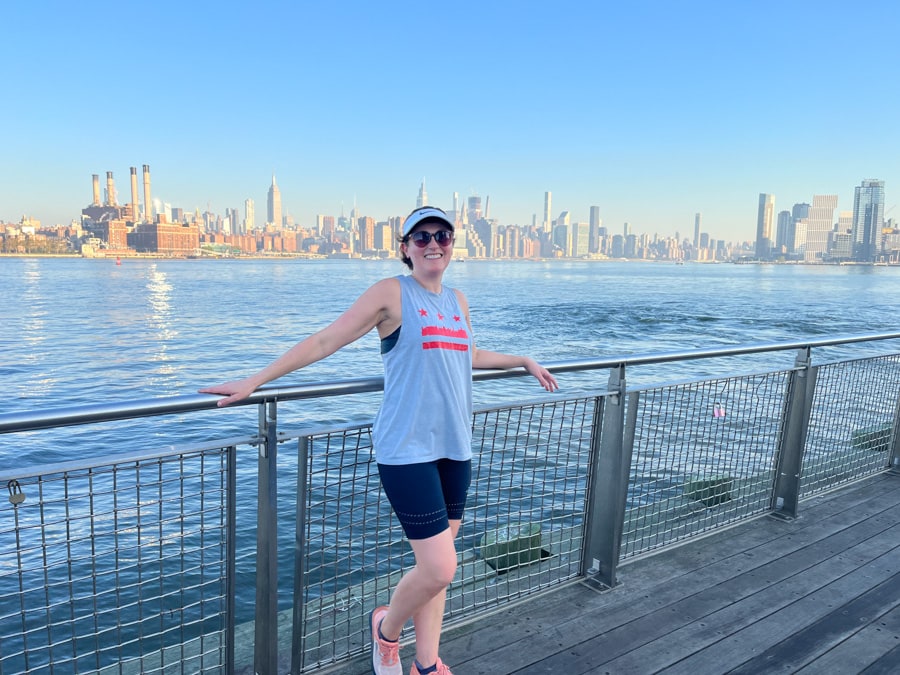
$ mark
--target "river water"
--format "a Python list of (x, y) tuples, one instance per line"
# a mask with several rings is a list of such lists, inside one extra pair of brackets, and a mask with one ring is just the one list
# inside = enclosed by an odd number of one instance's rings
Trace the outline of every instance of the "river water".
[[(398, 261), (219, 260), (101, 260), (3, 257), (0, 261), (0, 413), (195, 393), (200, 387), (253, 373), (303, 337), (331, 322), (374, 281), (406, 270)], [(636, 263), (632, 262), (532, 262), (468, 261), (451, 263), (444, 282), (461, 289), (469, 299), (477, 344), (486, 349), (528, 354), (547, 362), (896, 331), (900, 325), (900, 267)], [(21, 439), (0, 438), (0, 468), (70, 459), (74, 448), (92, 455), (122, 450), (124, 433), (72, 428), (59, 437), (44, 432), (21, 444)], [(329, 358), (284, 378), (281, 383), (303, 383), (382, 374), (375, 331)], [(630, 381), (690, 378), (743, 369), (761, 370), (790, 364), (791, 353), (764, 356), (748, 366), (726, 362), (688, 362), (664, 372), (643, 372)], [(372, 418), (381, 396), (375, 394), (358, 397), (356, 404), (335, 406), (333, 400), (304, 404), (300, 421), (333, 423)], [(169, 442), (206, 438), (211, 427), (220, 431), (232, 424), (244, 434), (256, 412), (246, 409), (179, 429), (171, 438), (165, 421), (156, 422), (149, 433)], [(480, 383), (475, 389), (476, 405), (511, 397), (538, 397), (542, 390), (524, 379)], [(561, 396), (602, 385), (606, 374), (560, 375)], [(855, 345), (849, 353), (867, 355), (888, 345)]]
[[(0, 257), (0, 414), (189, 394), (206, 385), (251, 374), (302, 338), (332, 321), (374, 281), (406, 270), (399, 261), (218, 260), (100, 260)], [(897, 331), (900, 306), (900, 268), (772, 265), (469, 261), (451, 263), (444, 282), (463, 290), (469, 300), (477, 344), (485, 349), (530, 354), (544, 363), (723, 347)], [(256, 406), (185, 415), (0, 436), (0, 474), (63, 461), (256, 433)], [(643, 367), (629, 373), (629, 383), (654, 383), (772, 370), (790, 365), (794, 355), (787, 353)], [(281, 384), (297, 384), (382, 374), (378, 340), (374, 332), (327, 359), (286, 377)], [(279, 420), (279, 425), (333, 425), (373, 419), (381, 394), (367, 394), (345, 399), (294, 402)], [(475, 388), (476, 405), (549, 396), (527, 378), (478, 383)], [(252, 618), (254, 538), (238, 543), (239, 621)], [(560, 374), (560, 397), (604, 387), (607, 374), (598, 371), (584, 375)], [(815, 351), (817, 361), (850, 355), (869, 356), (897, 346), (892, 343), (871, 343)], [(239, 466), (238, 484), (250, 496), (255, 488), (255, 462), (251, 451)], [(247, 499), (237, 515), (239, 532), (252, 533), (256, 523), (253, 499)], [(281, 607), (290, 606), (291, 549), (279, 564), (285, 592), (279, 595)], [(288, 489), (279, 508), (289, 514), (294, 507)], [(279, 538), (291, 542), (290, 518)]]

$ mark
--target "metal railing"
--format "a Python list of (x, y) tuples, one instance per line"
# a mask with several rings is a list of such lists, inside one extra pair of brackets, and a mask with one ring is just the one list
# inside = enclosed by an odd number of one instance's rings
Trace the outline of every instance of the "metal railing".
[[(306, 672), (365, 650), (368, 610), (384, 601), (413, 556), (380, 491), (368, 422), (327, 429), (288, 426), (301, 415), (289, 401), (379, 391), (383, 381), (368, 378), (256, 392), (246, 403), (259, 407), (253, 433), (163, 448), (143, 447), (132, 432), (127, 454), (1, 472), (10, 497), (0, 508), (0, 672), (241, 672)], [(550, 364), (555, 373), (609, 370), (609, 383), (585, 394), (478, 408), (473, 419), (473, 480), (459, 544), (460, 570), (448, 593), (448, 624), (578, 578), (613, 587), (620, 563), (709, 531), (766, 514), (793, 518), (802, 498), (878, 472), (900, 468), (900, 351), (813, 365), (812, 349), (900, 338), (898, 333), (787, 343)], [(194, 396), (0, 415), (0, 452), (12, 438), (25, 443), (38, 430), (164, 415), (187, 416), (214, 409), (217, 396)], [(794, 366), (778, 370), (628, 388), (625, 376), (639, 366), (795, 351)], [(514, 371), (476, 372), (478, 381), (518, 376)]]

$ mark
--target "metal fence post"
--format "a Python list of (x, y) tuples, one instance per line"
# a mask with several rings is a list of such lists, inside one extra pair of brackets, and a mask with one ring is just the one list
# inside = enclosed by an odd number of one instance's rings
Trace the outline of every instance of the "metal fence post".
[(226, 540), (226, 603), (225, 648), (225, 675), (233, 675), (235, 671), (235, 634), (236, 594), (237, 590), (236, 577), (237, 537), (236, 515), (237, 487), (236, 473), (237, 459), (237, 445), (232, 445), (227, 448), (226, 459), (227, 463), (226, 512), (226, 525), (227, 529)]
[(772, 506), (775, 516), (786, 519), (796, 518), (800, 489), (800, 479), (803, 455), (815, 387), (817, 368), (811, 366), (811, 351), (809, 347), (804, 347), (798, 351), (795, 361), (795, 369), (791, 374), (788, 384), (783, 416), (781, 439), (777, 457), (776, 472)]
[(900, 473), (900, 397), (898, 397), (894, 417), (892, 428), (892, 433), (891, 452), (888, 463), (888, 469), (893, 473)]
[(592, 581), (607, 587), (613, 587), (616, 583), (616, 570), (620, 548), (625, 494), (627, 490), (627, 469), (623, 451), (624, 447), (625, 365), (619, 365), (611, 370), (608, 388), (611, 393), (596, 400), (591, 440), (591, 461), (590, 484), (587, 490), (585, 536), (582, 561), (582, 574)]
[(257, 558), (256, 563), (256, 594), (254, 660), (255, 672), (260, 675), (276, 675), (278, 662), (277, 643), (277, 422), (277, 401), (269, 401), (259, 405), (259, 422), (260, 440), (258, 464)]
[(304, 604), (305, 600), (306, 546), (307, 494), (306, 490), (307, 476), (307, 462), (309, 455), (310, 440), (308, 436), (303, 436), (299, 439), (296, 501), (297, 516), (295, 542), (294, 564), (293, 613), (291, 671), (292, 675), (298, 675), (302, 672), (304, 659)]

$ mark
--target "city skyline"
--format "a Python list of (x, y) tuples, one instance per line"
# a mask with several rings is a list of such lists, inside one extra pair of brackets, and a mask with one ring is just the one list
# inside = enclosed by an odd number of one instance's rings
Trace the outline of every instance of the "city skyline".
[[(250, 9), (160, 2), (148, 17), (136, 6), (59, 7), (51, 13), (22, 3), (1, 10), (8, 24), (19, 27), (1, 45), (7, 103), (0, 112), (7, 133), (0, 173), (0, 222), (31, 216), (46, 225), (66, 224), (91, 202), (87, 176), (113, 170), (121, 187), (131, 166), (154, 166), (153, 198), (187, 210), (240, 211), (248, 198), (257, 206), (257, 222), (274, 173), (281, 192), (283, 212), (305, 227), (316, 223), (316, 215), (358, 211), (379, 220), (410, 211), (424, 176), (430, 203), (450, 209), (453, 193), (490, 199), (490, 216), (505, 224), (543, 223), (545, 192), (552, 193), (552, 219), (569, 210), (573, 222), (589, 222), (593, 206), (611, 231), (629, 222), (636, 231), (691, 236), (697, 212), (710, 236), (731, 241), (755, 240), (758, 194), (774, 194), (776, 213), (820, 195), (838, 194), (838, 212), (853, 210), (855, 188), (865, 179), (884, 181), (885, 218), (897, 216), (894, 186), (900, 184), (900, 131), (892, 120), (899, 96), (888, 59), (900, 10), (886, 0), (855, 7), (808, 2), (728, 6), (704, 1), (677, 5), (645, 1), (622, 7), (517, 5), (522, 12), (464, 2), (447, 9), (410, 4), (299, 7), (288, 3), (261, 3)], [(877, 102), (858, 107), (851, 96), (863, 72), (876, 91)], [(91, 47), (93, 39), (123, 43), (113, 56)]]
[[(810, 203), (797, 203), (775, 216), (773, 194), (759, 193), (756, 242), (717, 240), (702, 230), (702, 213), (695, 213), (693, 238), (636, 232), (625, 221), (620, 235), (602, 223), (599, 206), (590, 206), (590, 222), (573, 221), (568, 210), (550, 220), (552, 193), (544, 193), (544, 218), (539, 227), (535, 215), (531, 226), (505, 225), (489, 217), (489, 201), (474, 195), (461, 202), (457, 193), (453, 194), (453, 209), (446, 214), (457, 225), (453, 255), (478, 258), (618, 258), (651, 260), (702, 261), (740, 260), (825, 263), (896, 264), (900, 255), (900, 227), (895, 219), (884, 220), (884, 181), (865, 179), (855, 189), (854, 210), (836, 212), (838, 195), (815, 195)], [(261, 228), (256, 222), (253, 200), (245, 200), (243, 219), (237, 209), (227, 208), (224, 216), (209, 211), (188, 213), (182, 208), (152, 199), (150, 167), (143, 164), (143, 203), (138, 188), (137, 167), (130, 167), (131, 185), (130, 200), (121, 202), (112, 171), (108, 171), (101, 198), (100, 174), (92, 174), (92, 202), (70, 226), (48, 226), (24, 218), (20, 224), (0, 224), (0, 251), (7, 253), (77, 253), (87, 257), (111, 255), (156, 254), (194, 257), (269, 254), (373, 258), (390, 256), (400, 235), (401, 214), (381, 221), (353, 210), (350, 217), (319, 214), (315, 226), (305, 227), (282, 213), (280, 189), (274, 175), (268, 191), (267, 220)], [(416, 198), (417, 209), (430, 202), (423, 179)]]

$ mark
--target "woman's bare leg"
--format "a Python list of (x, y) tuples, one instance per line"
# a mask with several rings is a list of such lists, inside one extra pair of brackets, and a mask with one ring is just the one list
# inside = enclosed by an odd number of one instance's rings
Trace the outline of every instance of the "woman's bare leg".
[[(413, 616), (416, 636), (416, 659), (421, 665), (427, 667), (437, 662), (446, 597), (447, 585)], [(454, 541), (461, 525), (461, 520), (449, 520), (450, 531)], [(456, 552), (454, 547), (454, 561), (456, 556)]]
[(388, 612), (381, 625), (382, 635), (389, 640), (398, 639), (403, 626), (410, 616), (414, 621), (416, 636), (416, 658), (424, 667), (435, 663), (437, 659), (447, 587), (455, 574), (457, 561), (454, 540), (460, 528), (461, 520), (450, 520), (448, 529), (427, 539), (409, 540), (416, 559), (416, 566), (402, 577), (392, 596)]

